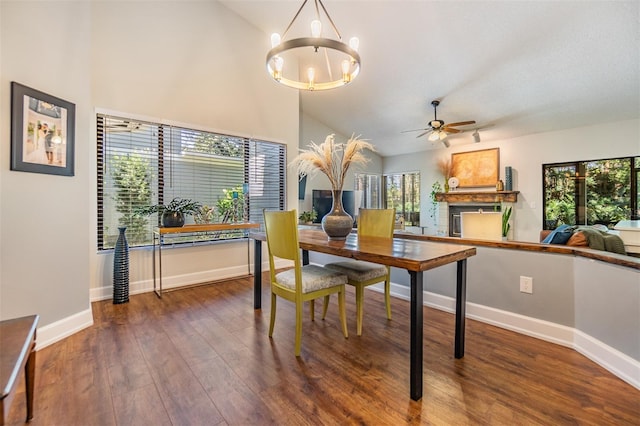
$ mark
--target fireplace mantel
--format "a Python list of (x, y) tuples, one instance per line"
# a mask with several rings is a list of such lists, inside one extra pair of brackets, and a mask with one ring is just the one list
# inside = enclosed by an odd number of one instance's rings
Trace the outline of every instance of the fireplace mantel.
[(517, 202), (517, 196), (519, 191), (459, 191), (456, 190), (445, 193), (436, 193), (435, 196), (436, 201), (440, 202), (455, 203), (471, 203), (475, 202), (490, 203), (494, 203), (509, 202), (513, 203)]

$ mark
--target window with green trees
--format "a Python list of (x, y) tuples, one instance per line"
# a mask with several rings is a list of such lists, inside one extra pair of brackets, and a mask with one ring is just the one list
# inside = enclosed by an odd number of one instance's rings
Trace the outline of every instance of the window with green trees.
[(382, 188), (383, 190), (383, 198), (384, 208), (396, 208), (396, 216), (401, 216), (404, 220), (405, 225), (410, 226), (420, 226), (420, 176), (419, 172), (413, 172), (411, 173), (405, 173), (384, 175)]
[(635, 219), (639, 218), (638, 202), (640, 163), (640, 156), (619, 158), (547, 164), (543, 164), (543, 188), (544, 214), (543, 221), (544, 229), (555, 229), (559, 224), (578, 225), (586, 225), (603, 224), (611, 228), (621, 220)]
[[(203, 208), (198, 217), (209, 222), (247, 221), (262, 223), (263, 208), (283, 209), (285, 197), (285, 146), (277, 143), (227, 135), (159, 123), (147, 122), (109, 115), (97, 114), (97, 238), (98, 250), (113, 249), (118, 235), (118, 227), (127, 227), (126, 235), (130, 246), (142, 246), (152, 244), (154, 228), (159, 225), (159, 215), (143, 216), (136, 214), (137, 209), (158, 204), (167, 205), (174, 198), (190, 199), (201, 204)], [(180, 238), (179, 243), (244, 238), (244, 232), (234, 230)], [(193, 223), (196, 218), (188, 216), (187, 221)]]

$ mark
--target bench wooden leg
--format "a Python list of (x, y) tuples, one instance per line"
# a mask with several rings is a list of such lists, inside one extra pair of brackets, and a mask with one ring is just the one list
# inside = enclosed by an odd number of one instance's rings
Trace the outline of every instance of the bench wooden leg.
[(33, 417), (33, 404), (34, 390), (35, 368), (36, 360), (35, 341), (31, 347), (27, 362), (25, 366), (25, 378), (27, 413), (26, 421), (29, 422)]

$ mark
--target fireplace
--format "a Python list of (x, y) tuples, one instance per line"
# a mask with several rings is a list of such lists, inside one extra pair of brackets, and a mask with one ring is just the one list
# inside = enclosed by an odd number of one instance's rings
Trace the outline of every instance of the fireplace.
[(461, 212), (476, 212), (479, 210), (490, 212), (501, 211), (501, 205), (499, 204), (488, 203), (480, 204), (449, 204), (448, 211), (449, 215), (448, 228), (450, 237), (461, 237)]

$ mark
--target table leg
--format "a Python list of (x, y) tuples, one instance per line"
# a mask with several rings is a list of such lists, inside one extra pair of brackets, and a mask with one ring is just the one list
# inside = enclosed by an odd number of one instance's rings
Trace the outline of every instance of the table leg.
[(34, 390), (35, 368), (36, 361), (35, 340), (35, 335), (34, 337), (34, 341), (31, 346), (29, 355), (25, 366), (26, 396), (26, 401), (27, 413), (26, 422), (29, 422), (33, 417), (33, 404)]
[(309, 263), (309, 252), (310, 251), (302, 249), (302, 264), (304, 265), (308, 265)]
[(254, 241), (254, 309), (261, 309), (261, 298), (262, 276), (262, 241), (256, 238)]
[[(161, 250), (162, 242), (160, 233), (156, 234), (154, 232), (153, 249), (153, 262), (152, 260), (153, 270), (154, 292), (158, 297), (158, 298), (162, 298), (162, 254)], [(156, 289), (156, 239), (157, 237), (158, 249), (158, 265), (159, 263), (158, 272), (158, 276), (159, 290)]]
[(423, 387), (423, 272), (409, 271), (411, 286), (411, 297), (410, 316), (411, 320), (410, 329), (410, 395), (411, 399), (417, 401), (422, 397)]
[(456, 309), (455, 332), (455, 343), (454, 354), (455, 358), (462, 358), (464, 355), (465, 331), (465, 319), (466, 297), (466, 266), (467, 262), (466, 258), (461, 260), (457, 261), (457, 275), (456, 298)]
[(152, 255), (152, 264), (153, 286), (153, 290), (155, 294), (159, 297), (160, 297), (156, 288), (156, 235), (155, 232), (153, 236)]

